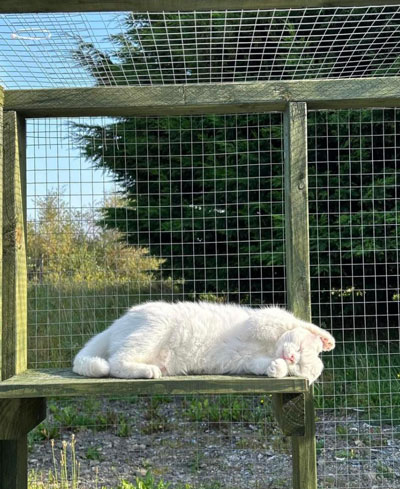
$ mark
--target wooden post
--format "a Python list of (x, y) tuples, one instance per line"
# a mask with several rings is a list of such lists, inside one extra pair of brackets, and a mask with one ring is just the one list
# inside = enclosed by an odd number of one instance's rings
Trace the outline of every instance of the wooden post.
[(4, 148), (3, 193), (3, 297), (2, 326), (2, 355), (1, 376), (3, 380), (22, 372), (27, 369), (27, 278), (24, 212), (25, 204), (25, 189), (22, 184), (25, 180), (25, 160), (24, 156), (25, 140), (25, 125), (24, 120), (19, 119), (15, 112), (5, 112), (4, 116), (3, 137)]
[[(27, 280), (25, 231), (26, 211), (25, 185), (26, 179), (25, 154), (25, 121), (14, 112), (5, 112), (2, 129), (3, 141), (3, 200), (3, 230), (2, 237), (3, 241), (2, 312), (1, 343), (1, 381), (6, 379), (27, 369)], [(5, 489), (27, 489), (27, 433), (45, 417), (45, 399), (6, 400), (0, 402), (0, 488)]]
[[(285, 165), (285, 213), (287, 298), (288, 308), (298, 317), (307, 321), (311, 321), (311, 305), (309, 255), (308, 181), (307, 162), (307, 105), (303, 102), (289, 102), (284, 115), (284, 143)], [(308, 392), (304, 394), (305, 431), (304, 436), (292, 436), (293, 484), (293, 489), (317, 489), (316, 458), (315, 419), (312, 387)]]

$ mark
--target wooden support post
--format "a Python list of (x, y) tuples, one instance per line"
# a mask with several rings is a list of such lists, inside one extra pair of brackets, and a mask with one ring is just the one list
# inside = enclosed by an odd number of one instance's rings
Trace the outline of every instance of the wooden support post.
[[(2, 312), (1, 341), (1, 381), (27, 370), (27, 278), (25, 232), (26, 226), (26, 211), (25, 184), (26, 180), (25, 153), (25, 121), (14, 112), (6, 112), (2, 127), (3, 143), (3, 182), (2, 186), (3, 196), (3, 228), (2, 237), (3, 241)], [(5, 489), (27, 489), (27, 433), (45, 418), (45, 399), (5, 399), (0, 401), (0, 488)]]
[[(289, 102), (284, 115), (285, 189), (286, 259), (287, 298), (288, 308), (298, 317), (307, 321), (311, 321), (311, 304), (309, 254), (308, 182), (307, 159), (307, 105), (303, 102)], [(313, 399), (313, 388), (308, 392), (302, 395), (304, 399), (304, 419), (305, 427), (304, 436), (292, 436), (293, 484), (293, 489), (317, 489), (315, 419)]]
[(4, 112), (3, 136), (4, 150), (3, 154), (4, 162), (3, 176), (4, 180), (3, 191), (3, 275), (2, 352), (1, 376), (2, 381), (27, 369), (27, 280), (25, 230), (25, 175), (26, 171), (25, 162), (25, 122), (19, 118), (15, 112)]

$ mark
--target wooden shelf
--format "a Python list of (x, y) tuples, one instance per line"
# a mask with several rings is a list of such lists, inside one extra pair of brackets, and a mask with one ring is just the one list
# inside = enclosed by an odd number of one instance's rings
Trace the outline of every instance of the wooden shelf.
[(0, 383), (0, 398), (5, 399), (19, 398), (58, 397), (120, 395), (183, 394), (246, 394), (301, 393), (308, 391), (309, 384), (307, 379), (295, 377), (277, 379), (259, 376), (215, 376), (211, 375), (199, 376), (166, 377), (159, 379), (128, 379), (106, 378), (97, 379), (78, 376), (69, 369), (41, 369), (39, 370), (27, 370)]

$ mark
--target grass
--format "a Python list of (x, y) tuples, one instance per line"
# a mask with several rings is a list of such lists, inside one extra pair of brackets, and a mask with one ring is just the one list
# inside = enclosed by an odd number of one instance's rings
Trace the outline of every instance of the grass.
[[(63, 441), (61, 451), (58, 455), (55, 449), (54, 440), (52, 443), (52, 456), (53, 466), (46, 476), (37, 472), (33, 471), (29, 474), (28, 483), (28, 489), (83, 489), (84, 487), (80, 480), (80, 465), (76, 453), (76, 440), (72, 434), (70, 442)], [(172, 484), (161, 479), (156, 479), (149, 470), (144, 477), (137, 477), (132, 481), (121, 480), (117, 485), (113, 487), (101, 485), (98, 479), (98, 474), (93, 489), (172, 489)], [(194, 486), (191, 484), (174, 484), (174, 489), (223, 489), (218, 481)], [(94, 447), (86, 451), (86, 459), (102, 461), (101, 455), (98, 449)]]
[(363, 343), (359, 342), (342, 345), (337, 345), (332, 355), (324, 355), (325, 370), (322, 383), (316, 383), (316, 395), (317, 407), (337, 410), (354, 409), (361, 418), (387, 423), (400, 424), (400, 354), (398, 342)]

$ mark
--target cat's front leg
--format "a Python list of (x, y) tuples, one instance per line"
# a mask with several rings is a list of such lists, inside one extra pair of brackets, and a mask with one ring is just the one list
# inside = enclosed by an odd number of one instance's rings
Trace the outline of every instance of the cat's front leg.
[(268, 367), (267, 372), (268, 377), (276, 378), (280, 378), (288, 376), (289, 374), (288, 366), (285, 360), (281, 358), (280, 358), (273, 360)]
[(246, 366), (246, 373), (258, 375), (266, 375), (270, 377), (274, 377), (278, 378), (288, 376), (288, 368), (286, 363), (283, 359), (279, 359), (273, 360), (268, 357), (256, 357), (249, 362)]

